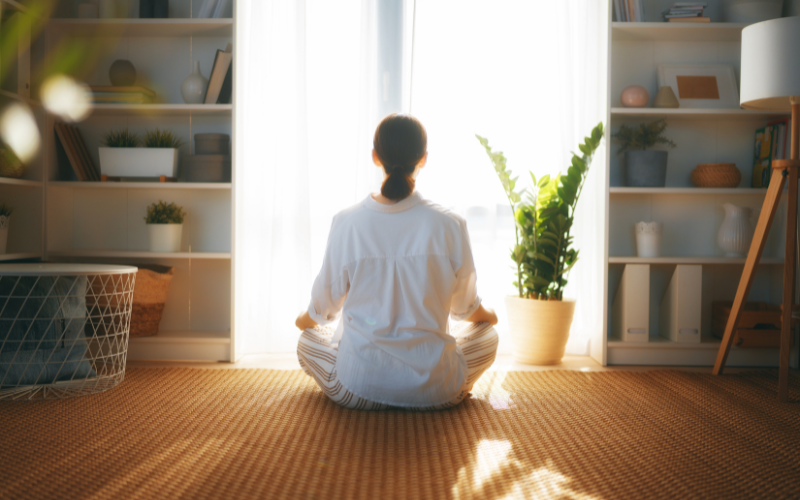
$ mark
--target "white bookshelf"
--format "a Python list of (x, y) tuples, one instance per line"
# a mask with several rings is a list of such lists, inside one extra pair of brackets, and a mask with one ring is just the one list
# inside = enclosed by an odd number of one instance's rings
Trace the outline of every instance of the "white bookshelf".
[[(684, 24), (660, 22), (660, 14), (671, 3), (660, 0), (644, 0), (648, 23), (609, 22), (608, 154), (606, 167), (607, 217), (605, 322), (603, 336), (592, 350), (593, 356), (605, 365), (654, 365), (713, 366), (719, 343), (711, 334), (711, 302), (733, 299), (746, 259), (725, 257), (715, 241), (724, 216), (721, 205), (727, 202), (753, 209), (753, 227), (767, 190), (750, 188), (755, 130), (773, 119), (788, 115), (738, 109), (691, 109), (623, 108), (620, 99), (621, 90), (630, 85), (643, 85), (651, 95), (650, 107), (657, 92), (657, 68), (659, 64), (729, 64), (734, 66), (738, 82), (740, 67), (741, 32), (745, 25), (728, 23)], [(619, 146), (610, 136), (623, 124), (632, 125), (649, 122), (664, 117), (669, 125), (665, 134), (677, 144), (677, 148), (669, 149), (666, 188), (631, 188), (625, 186), (622, 158), (616, 154)], [(703, 265), (701, 344), (680, 344), (659, 336), (658, 319), (659, 305), (675, 267), (680, 264)], [(650, 337), (647, 343), (626, 343), (610, 335), (610, 311), (625, 264), (650, 264)], [(781, 298), (785, 213), (785, 203), (780, 205), (748, 300), (779, 303)], [(691, 183), (691, 173), (698, 163), (734, 162), (743, 174), (739, 187), (722, 189), (698, 188)], [(663, 222), (661, 258), (641, 258), (636, 256), (634, 224), (640, 221)], [(741, 349), (733, 347), (728, 362), (729, 366), (777, 366), (779, 349)], [(709, 0), (707, 12), (713, 21), (721, 16), (721, 0)]]
[[(39, 260), (133, 264), (160, 264), (175, 268), (158, 335), (130, 339), (128, 359), (223, 361), (234, 360), (232, 318), (232, 276), (233, 183), (77, 182), (68, 163), (59, 165), (53, 128), (55, 120), (39, 103), (37, 82), (30, 97), (19, 95), (14, 88), (0, 88), (0, 104), (13, 99), (27, 104), (37, 117), (43, 142), (42, 152), (21, 179), (0, 178), (0, 198), (16, 208), (11, 224), (8, 253), (0, 256), (0, 260)], [(156, 91), (157, 104), (96, 104), (88, 118), (76, 124), (96, 165), (102, 135), (112, 129), (126, 128), (140, 135), (152, 127), (171, 130), (183, 139), (180, 155), (193, 154), (195, 133), (225, 133), (233, 137), (234, 104), (186, 105), (180, 96), (180, 83), (191, 73), (193, 60), (199, 60), (202, 74), (208, 78), (217, 49), (224, 49), (235, 37), (234, 19), (195, 19), (202, 2), (187, 0), (170, 0), (170, 19), (75, 19), (77, 3), (70, 0), (57, 1), (52, 18), (34, 43), (38, 45), (32, 56), (40, 62), (73, 41), (88, 47), (83, 67), (75, 77), (91, 85), (109, 85), (108, 70), (114, 59), (129, 59), (137, 69), (138, 83)], [(147, 205), (157, 200), (174, 201), (188, 213), (183, 230), (183, 243), (180, 253), (156, 253), (148, 251), (147, 229), (143, 219)], [(1, 0), (5, 10), (27, 11), (24, 6), (9, 0)]]

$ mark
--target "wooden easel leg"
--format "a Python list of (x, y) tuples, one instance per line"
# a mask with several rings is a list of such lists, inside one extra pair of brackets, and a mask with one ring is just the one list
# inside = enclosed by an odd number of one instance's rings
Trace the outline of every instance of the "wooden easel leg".
[(760, 260), (768, 234), (776, 212), (781, 193), (787, 180), (782, 171), (773, 170), (771, 180), (748, 254), (729, 318), (725, 330), (715, 363), (713, 374), (718, 375), (722, 373), (731, 345), (733, 334), (737, 328), (741, 311), (749, 293), (757, 266)]
[(778, 395), (781, 402), (788, 402), (789, 361), (791, 346), (791, 337), (793, 333), (792, 324), (792, 310), (794, 305), (795, 289), (795, 261), (797, 221), (798, 173), (797, 168), (790, 168), (789, 173), (786, 243), (785, 249), (783, 285), (783, 304), (781, 330), (780, 353)]

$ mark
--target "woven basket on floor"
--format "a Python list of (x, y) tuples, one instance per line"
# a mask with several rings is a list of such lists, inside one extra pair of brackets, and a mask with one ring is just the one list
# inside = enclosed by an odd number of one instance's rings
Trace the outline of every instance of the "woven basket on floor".
[(699, 164), (691, 174), (692, 183), (697, 187), (706, 188), (733, 188), (738, 186), (741, 180), (741, 173), (734, 163), (708, 163), (706, 164)]
[(174, 272), (174, 268), (166, 266), (152, 265), (138, 265), (138, 269), (134, 291), (130, 331), (130, 337), (137, 337), (157, 335), (169, 288)]

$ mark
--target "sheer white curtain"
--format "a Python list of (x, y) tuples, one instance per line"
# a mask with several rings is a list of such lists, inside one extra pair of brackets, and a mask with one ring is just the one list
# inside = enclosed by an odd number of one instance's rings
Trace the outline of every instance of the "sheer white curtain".
[(293, 319), (308, 303), (311, 284), (321, 262), (331, 218), (338, 211), (361, 200), (380, 180), (380, 172), (370, 163), (371, 133), (375, 119), (375, 44), (373, 3), (363, 0), (329, 2), (322, 0), (243, 0), (237, 1), (235, 154), (237, 167), (234, 178), (236, 227), (234, 236), (235, 270), (235, 328), (236, 356), (257, 352), (289, 352), (295, 349), (297, 338)]
[[(416, 1), (411, 112), (423, 121), (429, 134), (429, 163), (416, 185), (424, 195), (462, 214), (467, 219), (477, 267), (479, 292), (485, 303), (499, 311), (500, 352), (511, 352), (505, 324), (504, 296), (514, 293), (512, 263), (509, 256), (514, 240), (514, 228), (510, 209), (490, 162), (474, 135), (487, 136), (493, 148), (504, 151), (509, 167), (525, 186), (530, 185), (529, 171), (538, 177), (567, 169), (571, 152), (594, 125), (605, 119), (607, 2), (595, 0), (569, 0), (554, 2), (440, 0)], [(600, 150), (576, 214), (576, 244), (581, 250), (581, 260), (571, 274), (566, 296), (577, 298), (577, 310), (567, 353), (586, 354), (593, 329), (602, 328), (604, 202), (605, 152)]]
[[(501, 350), (509, 353), (502, 297), (513, 292), (509, 250), (514, 239), (513, 226), (501, 187), (474, 134), (487, 136), (493, 146), (504, 151), (514, 172), (525, 179), (532, 170), (537, 176), (567, 167), (570, 150), (605, 114), (607, 0), (568, 0), (552, 3), (505, 0), (405, 0), (405, 12), (415, 16), (403, 25), (403, 75), (386, 75), (378, 59), (377, 26), (385, 26), (376, 11), (377, 0), (241, 0), (237, 1), (235, 155), (235, 321), (237, 353), (294, 351), (297, 336), (293, 326), (294, 316), (307, 305), (311, 283), (321, 261), (332, 215), (377, 189), (382, 175), (370, 162), (371, 138), (380, 113), (386, 112), (387, 88), (399, 81), (403, 89), (402, 108), (418, 116), (429, 130), (429, 163), (417, 181), (423, 195), (467, 217), (479, 275), (479, 290), (486, 303), (497, 308), (500, 316)], [(604, 152), (600, 152), (580, 205), (576, 240), (583, 258), (571, 275), (567, 296), (578, 297), (578, 309), (568, 352), (585, 354), (591, 328), (602, 328), (604, 198)], [(407, 42), (413, 25), (413, 53)]]

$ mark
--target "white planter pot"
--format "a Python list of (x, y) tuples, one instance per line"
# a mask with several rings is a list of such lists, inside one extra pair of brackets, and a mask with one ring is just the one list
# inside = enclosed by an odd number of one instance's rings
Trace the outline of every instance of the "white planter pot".
[(505, 300), (509, 322), (509, 330), (514, 350), (514, 357), (515, 361), (526, 364), (541, 365), (559, 364), (563, 358), (574, 314), (576, 300), (548, 301), (525, 299), (508, 295)]
[(179, 252), (181, 248), (182, 230), (182, 224), (147, 224), (149, 236), (149, 246), (151, 252)]
[(158, 177), (162, 175), (170, 177), (177, 177), (178, 171), (178, 149), (174, 148), (117, 148), (99, 147), (99, 153), (101, 174), (113, 177)]
[(0, 216), (0, 254), (5, 254), (7, 249), (8, 234), (10, 219), (10, 217), (4, 216)]

